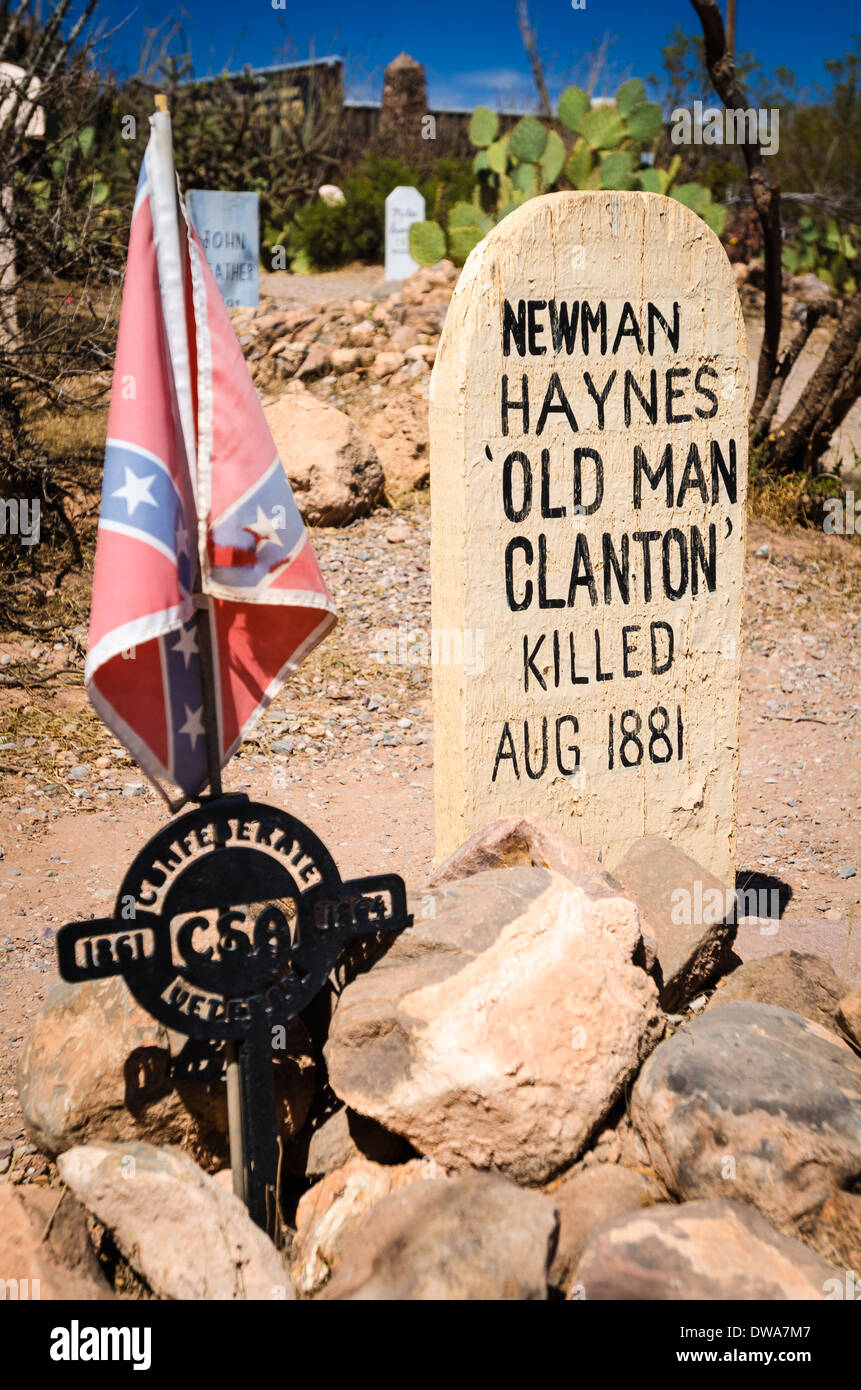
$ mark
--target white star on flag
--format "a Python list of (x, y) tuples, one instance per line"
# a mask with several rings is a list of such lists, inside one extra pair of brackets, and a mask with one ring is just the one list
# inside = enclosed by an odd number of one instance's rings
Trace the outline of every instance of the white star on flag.
[(177, 556), (184, 555), (190, 555), (189, 544), (189, 533), (182, 521), (177, 528), (176, 535), (176, 540)]
[(186, 723), (178, 730), (180, 734), (185, 734), (191, 738), (192, 751), (196, 746), (197, 736), (204, 737), (204, 730), (202, 720), (203, 706), (200, 707), (194, 712), (185, 704)]
[(257, 538), (257, 551), (265, 544), (270, 543), (280, 546), (279, 529), (274, 520), (265, 514), (262, 508), (258, 503), (256, 519), (253, 523), (242, 528), (249, 531)]
[(180, 652), (184, 658), (185, 668), (187, 669), (192, 656), (198, 654), (196, 628), (193, 624), (181, 629), (178, 642), (170, 649), (174, 652)]
[(139, 503), (147, 503), (156, 507), (157, 503), (150, 493), (150, 485), (155, 481), (156, 475), (151, 475), (145, 478), (139, 478), (129, 467), (124, 466), (125, 482), (123, 486), (112, 493), (112, 497), (120, 497), (125, 500), (129, 517), (133, 515)]

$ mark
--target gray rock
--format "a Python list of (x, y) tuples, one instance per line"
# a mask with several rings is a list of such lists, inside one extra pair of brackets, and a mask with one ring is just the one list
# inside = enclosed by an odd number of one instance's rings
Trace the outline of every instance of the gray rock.
[(798, 1221), (818, 1209), (834, 1189), (850, 1187), (861, 1170), (861, 1059), (834, 1034), (790, 1011), (767, 1004), (742, 1001), (711, 1009), (684, 1026), (658, 1048), (643, 1068), (632, 1092), (631, 1115), (645, 1142), (655, 1171), (671, 1193), (685, 1200), (708, 1196), (725, 1196), (751, 1203), (779, 1226)]

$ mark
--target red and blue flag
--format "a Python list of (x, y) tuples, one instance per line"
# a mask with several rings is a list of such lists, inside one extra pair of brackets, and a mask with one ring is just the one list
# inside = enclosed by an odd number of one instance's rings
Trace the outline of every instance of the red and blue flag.
[(202, 605), (209, 613), (219, 753), (223, 766), (288, 676), (336, 623), (335, 611), (222, 298), (179, 194), (173, 162), (169, 115), (157, 111), (140, 175), (132, 220), (109, 417), (85, 680), (93, 707), (168, 799), (194, 797), (208, 781), (197, 611)]

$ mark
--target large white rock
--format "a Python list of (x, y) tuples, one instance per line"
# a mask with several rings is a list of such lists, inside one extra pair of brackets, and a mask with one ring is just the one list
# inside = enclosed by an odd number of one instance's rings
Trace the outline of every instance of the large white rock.
[(664, 1028), (654, 983), (630, 958), (640, 942), (636, 907), (625, 898), (593, 897), (557, 873), (526, 867), (483, 872), (424, 895), (414, 926), (401, 935), (381, 961), (347, 987), (338, 1004), (326, 1049), (330, 1085), (351, 1107), (408, 1138), (420, 1152), (447, 1166), (495, 1169), (527, 1184), (544, 1181), (573, 1162)]

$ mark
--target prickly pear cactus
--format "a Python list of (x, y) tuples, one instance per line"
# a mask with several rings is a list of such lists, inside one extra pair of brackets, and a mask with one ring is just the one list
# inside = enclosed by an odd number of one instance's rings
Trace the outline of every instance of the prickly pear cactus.
[(548, 192), (560, 184), (577, 189), (632, 189), (670, 195), (700, 215), (719, 236), (723, 229), (727, 209), (712, 202), (710, 189), (695, 183), (674, 186), (681, 162), (676, 155), (665, 170), (643, 156), (643, 147), (658, 140), (664, 122), (659, 105), (648, 101), (642, 80), (635, 78), (621, 84), (612, 103), (593, 103), (588, 93), (573, 85), (560, 95), (556, 123), (575, 138), (567, 147), (562, 134), (529, 114), (520, 119), (508, 133), (499, 136), (499, 116), (487, 107), (477, 107), (470, 121), (469, 136), (477, 151), (472, 164), (476, 179), (472, 203), (458, 203), (451, 209), (445, 231), (437, 222), (416, 223), (410, 231), (410, 252), (420, 264), (433, 264), (447, 254), (459, 265), (488, 230), (529, 198)]

